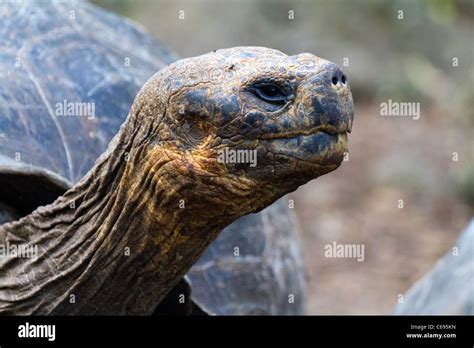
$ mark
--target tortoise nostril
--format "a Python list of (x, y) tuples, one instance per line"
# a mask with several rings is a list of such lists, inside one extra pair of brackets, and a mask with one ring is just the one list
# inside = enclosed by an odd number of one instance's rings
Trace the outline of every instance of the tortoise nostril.
[(336, 84), (337, 86), (338, 80), (337, 76), (333, 76), (332, 78), (332, 82), (335, 86)]
[(341, 80), (343, 84), (347, 84), (346, 83), (347, 80), (345, 75), (344, 74), (341, 76)]

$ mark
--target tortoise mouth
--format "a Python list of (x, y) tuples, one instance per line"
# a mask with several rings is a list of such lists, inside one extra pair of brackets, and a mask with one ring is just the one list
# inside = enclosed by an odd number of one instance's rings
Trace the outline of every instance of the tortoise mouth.
[(257, 139), (264, 140), (287, 139), (292, 139), (300, 137), (307, 137), (315, 135), (319, 133), (324, 133), (331, 136), (335, 136), (339, 134), (346, 134), (351, 132), (350, 128), (344, 125), (339, 127), (333, 126), (335, 125), (325, 124), (312, 128), (308, 130), (299, 130), (287, 132), (277, 133), (271, 133), (260, 135)]
[(283, 155), (294, 158), (298, 160), (309, 162), (320, 165), (327, 165), (340, 164), (347, 149), (347, 131), (341, 132), (328, 131), (324, 129), (319, 128), (312, 132), (300, 132), (280, 134), (276, 137), (271, 137), (263, 139), (264, 145), (267, 149), (275, 154)]

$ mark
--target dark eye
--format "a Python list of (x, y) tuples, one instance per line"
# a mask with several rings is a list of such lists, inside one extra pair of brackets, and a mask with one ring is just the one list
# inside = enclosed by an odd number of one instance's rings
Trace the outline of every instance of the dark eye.
[(260, 83), (254, 84), (251, 88), (255, 95), (261, 99), (267, 102), (281, 105), (285, 104), (288, 100), (288, 95), (286, 91), (280, 86), (276, 84), (272, 83)]

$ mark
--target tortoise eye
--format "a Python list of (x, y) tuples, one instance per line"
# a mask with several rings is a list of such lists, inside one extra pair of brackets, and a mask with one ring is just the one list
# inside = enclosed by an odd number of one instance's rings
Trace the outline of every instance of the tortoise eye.
[(288, 100), (288, 93), (280, 86), (274, 83), (259, 83), (252, 85), (251, 89), (256, 96), (261, 99), (269, 103), (281, 105), (285, 104)]

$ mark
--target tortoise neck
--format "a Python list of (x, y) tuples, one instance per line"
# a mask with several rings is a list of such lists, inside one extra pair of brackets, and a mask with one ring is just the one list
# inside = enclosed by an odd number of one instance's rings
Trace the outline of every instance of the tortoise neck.
[[(28, 283), (15, 276), (8, 278), (8, 286), (0, 284), (0, 313), (20, 314), (150, 314), (164, 297), (181, 279), (206, 248), (223, 228), (245, 212), (248, 207), (240, 209), (237, 202), (231, 200), (232, 188), (214, 197), (205, 193), (206, 189), (213, 191), (213, 182), (218, 182), (219, 178), (211, 180), (190, 175), (200, 168), (199, 161), (191, 165), (176, 150), (166, 146), (152, 146), (147, 142), (140, 142), (123, 128), (92, 170), (82, 180), (49, 206), (42, 207), (20, 220), (0, 226), (0, 239), (3, 235), (5, 243), (23, 243), (37, 248), (38, 254), (35, 260), (0, 259), (1, 268), (28, 277)], [(7, 294), (23, 294), (14, 301), (2, 301), (3, 298), (13, 298)], [(227, 194), (231, 203), (225, 204), (220, 196)]]

